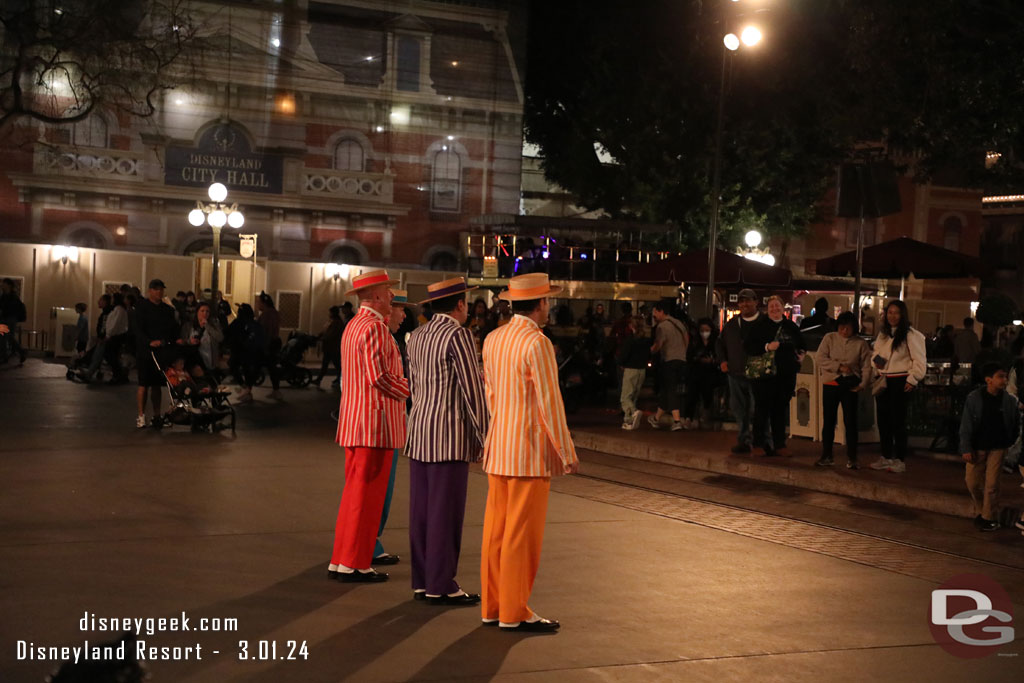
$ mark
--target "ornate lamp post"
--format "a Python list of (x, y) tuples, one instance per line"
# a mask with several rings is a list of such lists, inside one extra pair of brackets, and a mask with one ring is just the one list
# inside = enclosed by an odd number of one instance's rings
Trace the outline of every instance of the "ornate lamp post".
[(214, 183), (208, 189), (208, 196), (212, 200), (210, 204), (198, 200), (195, 208), (188, 213), (188, 220), (191, 225), (199, 228), (205, 222), (211, 227), (213, 234), (213, 264), (211, 278), (211, 297), (216, 299), (219, 288), (219, 257), (221, 228), (226, 224), (235, 229), (241, 228), (244, 224), (244, 216), (235, 203), (228, 206), (225, 202), (227, 195), (227, 189), (222, 183)]

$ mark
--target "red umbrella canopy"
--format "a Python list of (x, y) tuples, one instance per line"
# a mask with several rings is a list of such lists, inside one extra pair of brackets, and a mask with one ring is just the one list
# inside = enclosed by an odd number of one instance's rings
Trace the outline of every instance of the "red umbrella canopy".
[[(715, 260), (715, 285), (737, 285), (742, 287), (781, 288), (789, 287), (793, 276), (788, 269), (764, 264), (733, 253), (717, 250)], [(695, 250), (670, 258), (630, 268), (630, 281), (638, 283), (678, 284), (682, 282), (689, 284), (707, 284), (708, 280), (709, 262), (707, 250)]]
[[(863, 248), (862, 276), (870, 278), (898, 279), (912, 275), (919, 279), (941, 279), (983, 277), (987, 270), (979, 258), (905, 237), (900, 238)], [(817, 260), (817, 274), (831, 276), (855, 275), (856, 269), (856, 250)]]

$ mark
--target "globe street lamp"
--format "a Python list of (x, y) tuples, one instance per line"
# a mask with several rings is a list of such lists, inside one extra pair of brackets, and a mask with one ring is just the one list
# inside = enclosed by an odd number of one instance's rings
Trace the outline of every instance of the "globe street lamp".
[(706, 302), (706, 315), (711, 316), (713, 312), (715, 277), (715, 265), (717, 245), (721, 176), (721, 155), (726, 76), (726, 71), (730, 54), (743, 46), (752, 47), (758, 44), (762, 37), (761, 31), (756, 26), (746, 26), (738, 36), (732, 32), (723, 37), (723, 50), (714, 144), (711, 208), (709, 239), (709, 263)]
[(213, 234), (213, 263), (211, 277), (211, 298), (216, 299), (219, 288), (219, 264), (220, 236), (221, 228), (226, 224), (232, 228), (239, 229), (244, 225), (244, 216), (235, 203), (228, 206), (225, 202), (227, 195), (227, 188), (222, 183), (214, 183), (208, 189), (208, 195), (212, 202), (207, 204), (197, 200), (196, 207), (189, 212), (188, 220), (191, 225), (199, 228), (205, 222), (211, 227)]

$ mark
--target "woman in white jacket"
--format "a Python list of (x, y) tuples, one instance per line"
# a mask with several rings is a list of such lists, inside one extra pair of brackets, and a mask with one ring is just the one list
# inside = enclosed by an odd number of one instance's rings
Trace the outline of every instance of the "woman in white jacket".
[(885, 389), (876, 396), (878, 428), (880, 437), (882, 457), (869, 466), (873, 469), (899, 473), (905, 472), (905, 462), (907, 451), (907, 410), (910, 394), (924, 378), (926, 373), (926, 348), (924, 335), (910, 326), (906, 304), (898, 299), (888, 303), (872, 353), (872, 361), (878, 373), (885, 378)]

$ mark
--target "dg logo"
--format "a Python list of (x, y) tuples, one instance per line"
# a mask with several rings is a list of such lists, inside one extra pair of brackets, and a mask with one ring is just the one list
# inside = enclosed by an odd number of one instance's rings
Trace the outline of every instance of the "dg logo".
[(1011, 599), (1001, 585), (986, 576), (975, 574), (963, 574), (952, 578), (932, 592), (929, 613), (929, 626), (933, 637), (940, 646), (949, 653), (962, 658), (980, 658), (994, 654), (1000, 647), (1014, 640), (1013, 611)]

